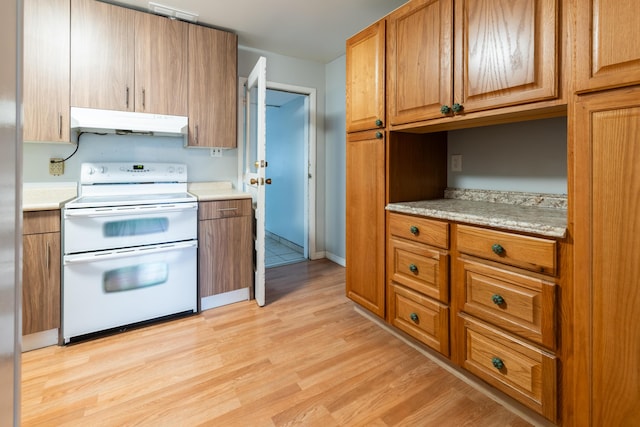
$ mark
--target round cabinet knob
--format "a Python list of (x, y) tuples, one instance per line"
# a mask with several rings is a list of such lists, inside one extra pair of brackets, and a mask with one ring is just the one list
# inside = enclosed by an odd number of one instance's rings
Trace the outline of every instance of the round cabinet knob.
[(378, 119), (375, 121), (375, 125), (379, 127), (383, 126), (383, 124), (382, 120)]
[(410, 318), (414, 323), (418, 323), (419, 321), (419, 316), (414, 312), (413, 312), (410, 314)]
[(376, 139), (382, 139), (383, 137), (383, 133), (379, 131), (375, 134)]
[(440, 110), (443, 115), (449, 114), (451, 112), (451, 108), (447, 105), (442, 105)]
[(492, 299), (493, 303), (497, 305), (501, 305), (505, 303), (505, 301), (503, 297), (497, 294), (492, 295)]
[(505, 253), (505, 249), (499, 244), (495, 243), (497, 244), (493, 244), (491, 250), (497, 255), (502, 255)]
[(415, 226), (411, 226), (410, 229), (410, 233), (414, 235), (418, 235), (419, 233), (419, 228)]
[(461, 104), (457, 103), (454, 103), (452, 106), (452, 110), (454, 113), (458, 113), (462, 112), (464, 108)]
[(495, 368), (499, 370), (503, 368), (504, 366), (504, 362), (498, 357), (493, 357), (492, 360), (492, 364)]
[(410, 264), (409, 266), (409, 270), (413, 273), (417, 273), (418, 271), (418, 267), (414, 264)]

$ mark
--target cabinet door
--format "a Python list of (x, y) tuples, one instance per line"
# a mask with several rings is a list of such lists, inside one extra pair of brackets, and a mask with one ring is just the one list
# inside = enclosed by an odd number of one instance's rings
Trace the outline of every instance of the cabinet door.
[(558, 0), (522, 0), (506, 2), (501, 0), (455, 0), (455, 50), (456, 54), (454, 102), (461, 104), (466, 112), (556, 98), (558, 93), (557, 17)]
[(39, 234), (23, 235), (23, 286), (22, 296), (23, 336), (60, 327), (60, 233), (43, 233)]
[(575, 156), (575, 180), (574, 237), (575, 251), (574, 282), (577, 287), (575, 293), (574, 344), (576, 363), (573, 372), (576, 387), (573, 393), (576, 399), (576, 425), (589, 426), (640, 425), (640, 325), (640, 296), (638, 255), (640, 251), (640, 222), (638, 196), (640, 192), (640, 145), (637, 140), (640, 129), (640, 87), (586, 96), (578, 101), (572, 125)]
[(127, 111), (134, 111), (134, 11), (121, 7), (93, 0), (72, 0), (71, 19), (71, 106)]
[(346, 41), (346, 128), (347, 132), (366, 130), (384, 127), (385, 115), (385, 27), (385, 21), (381, 20)]
[(600, 1), (588, 0), (580, 3), (576, 10), (576, 43), (575, 47), (576, 59), (576, 90), (582, 91), (632, 85), (640, 83), (640, 35), (637, 30), (640, 26), (640, 16), (637, 2), (633, 1), (599, 0)]
[(199, 221), (199, 285), (201, 298), (249, 287), (253, 284), (252, 257), (253, 252), (251, 228), (252, 224), (250, 215), (236, 217)]
[(394, 125), (441, 117), (441, 105), (451, 105), (452, 95), (453, 30), (452, 26), (453, 14), (452, 6), (453, 0), (415, 0), (396, 10), (388, 18), (388, 85), (389, 121)]
[(236, 129), (237, 109), (237, 36), (231, 33), (195, 25), (189, 25), (189, 44), (188, 48), (189, 74), (188, 82), (189, 124), (188, 146), (197, 147), (214, 147), (233, 148), (237, 147)]
[(69, 141), (69, 87), (70, 71), (69, 67), (70, 21), (70, 0), (24, 0), (24, 82), (23, 103), (24, 115), (23, 140), (30, 141), (63, 142)]
[(358, 133), (347, 134), (346, 147), (346, 199), (348, 200), (346, 212), (346, 291), (349, 298), (381, 317), (385, 316), (385, 257), (385, 140), (383, 131), (369, 131)]
[(188, 23), (142, 12), (135, 12), (135, 110), (139, 112), (186, 116), (188, 112), (187, 104), (188, 52)]

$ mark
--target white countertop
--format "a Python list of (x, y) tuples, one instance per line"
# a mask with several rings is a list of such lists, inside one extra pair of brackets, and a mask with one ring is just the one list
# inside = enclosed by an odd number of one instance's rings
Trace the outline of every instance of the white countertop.
[(60, 209), (65, 202), (77, 197), (77, 182), (57, 182), (55, 183), (23, 183), (22, 205), (23, 211), (51, 210)]
[(194, 182), (188, 184), (188, 192), (197, 197), (198, 201), (207, 201), (251, 198), (251, 194), (234, 189), (231, 182)]

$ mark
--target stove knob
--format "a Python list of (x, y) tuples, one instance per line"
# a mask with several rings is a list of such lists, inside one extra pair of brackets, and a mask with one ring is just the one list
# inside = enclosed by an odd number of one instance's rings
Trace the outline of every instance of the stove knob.
[(175, 168), (173, 167), (169, 167), (168, 169), (168, 173), (173, 173), (175, 172)]
[(178, 170), (178, 174), (180, 174), (184, 173), (184, 168), (182, 167), (178, 167), (177, 172)]

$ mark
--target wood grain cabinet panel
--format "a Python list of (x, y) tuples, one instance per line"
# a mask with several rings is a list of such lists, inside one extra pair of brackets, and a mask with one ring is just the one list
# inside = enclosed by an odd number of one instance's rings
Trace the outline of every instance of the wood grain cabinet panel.
[(237, 36), (231, 33), (197, 25), (189, 25), (188, 62), (189, 66), (188, 75), (188, 94), (189, 128), (188, 147), (214, 147), (237, 148)]
[[(637, 259), (640, 252), (640, 221), (638, 199), (640, 192), (640, 146), (637, 141), (640, 130), (640, 86), (578, 97), (572, 126), (576, 159), (575, 178), (576, 184), (574, 216), (575, 226), (575, 249), (574, 344), (576, 361), (572, 372), (575, 386), (570, 395), (575, 401), (576, 425), (589, 426), (640, 425), (640, 327), (638, 321), (640, 317), (640, 264)], [(617, 5), (605, 2), (613, 12)], [(622, 2), (622, 10), (627, 4)]]
[(346, 293), (349, 298), (379, 316), (385, 317), (385, 140), (384, 131), (367, 131), (347, 134), (346, 147), (346, 180), (349, 184), (346, 189), (346, 197), (348, 201), (346, 209)]
[(60, 210), (53, 211), (24, 212), (23, 243), (22, 329), (23, 335), (59, 328), (61, 320), (61, 254), (60, 231)]
[(25, 0), (24, 4), (23, 107), (24, 114), (23, 133), (23, 141), (69, 142), (69, 138), (70, 44), (70, 0)]
[(198, 247), (199, 265), (198, 269), (200, 298), (232, 291), (253, 286), (253, 272), (252, 268), (253, 252), (251, 199), (238, 200), (199, 202), (199, 212), (204, 213), (200, 215), (199, 226)]
[(575, 46), (576, 62), (575, 70), (577, 91), (587, 91), (640, 84), (640, 35), (637, 30), (640, 26), (640, 16), (637, 2), (633, 0), (587, 0), (581, 2), (576, 9), (576, 42)]
[(385, 72), (386, 20), (381, 20), (347, 40), (346, 45), (346, 128), (347, 132), (367, 130), (385, 127), (385, 112), (386, 108), (385, 97)]

